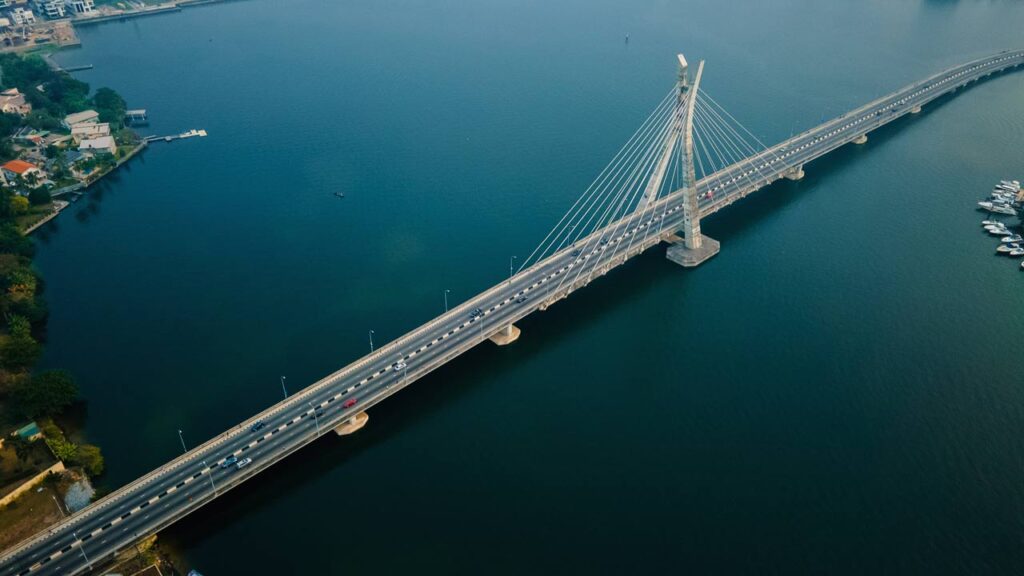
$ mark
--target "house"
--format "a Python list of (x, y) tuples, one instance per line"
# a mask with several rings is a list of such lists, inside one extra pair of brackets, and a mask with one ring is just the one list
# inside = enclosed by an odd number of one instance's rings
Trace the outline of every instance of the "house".
[(45, 173), (33, 164), (22, 160), (12, 160), (0, 166), (0, 170), (9, 181), (13, 181), (20, 177), (27, 183), (32, 182), (29, 186), (34, 188), (42, 185), (46, 177)]
[(19, 6), (12, 9), (10, 12), (11, 19), (15, 25), (21, 26), (35, 24), (35, 16), (31, 10)]
[(28, 126), (23, 126), (16, 131), (12, 136), (13, 141), (24, 146), (44, 146), (45, 138), (49, 133), (46, 131), (39, 131)]
[(110, 135), (109, 123), (81, 123), (71, 126), (71, 134), (76, 143), (80, 142), (85, 139), (92, 139)]
[(79, 151), (82, 152), (87, 151), (106, 152), (112, 155), (116, 153), (117, 147), (113, 137), (109, 136), (103, 136), (96, 138), (82, 140), (79, 146)]
[(62, 123), (65, 127), (69, 129), (78, 124), (87, 123), (94, 123), (98, 122), (99, 116), (97, 112), (93, 110), (86, 110), (79, 112), (70, 114), (65, 117)]
[(63, 0), (68, 11), (73, 15), (81, 15), (92, 14), (94, 11), (94, 0)]
[(0, 92), (0, 112), (18, 114), (24, 116), (32, 111), (31, 104), (26, 102), (24, 94), (21, 94), (17, 88), (12, 88)]
[(35, 0), (34, 4), (37, 10), (38, 11), (49, 19), (57, 19), (65, 17), (65, 5), (63, 0)]
[(42, 434), (36, 422), (33, 421), (28, 424), (16, 430), (11, 436), (19, 436), (25, 440), (32, 442), (42, 437)]

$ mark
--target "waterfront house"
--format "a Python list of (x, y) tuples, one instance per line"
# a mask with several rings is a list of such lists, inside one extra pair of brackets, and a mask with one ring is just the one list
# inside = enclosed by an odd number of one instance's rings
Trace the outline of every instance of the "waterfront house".
[(86, 110), (66, 115), (62, 123), (65, 127), (69, 129), (76, 125), (86, 123), (98, 123), (99, 116), (97, 112), (93, 110)]
[(35, 188), (41, 186), (46, 178), (46, 174), (36, 166), (23, 160), (12, 160), (0, 166), (0, 170), (8, 181), (16, 181), (19, 177), (30, 187)]
[(12, 88), (0, 92), (0, 111), (5, 113), (18, 114), (22, 116), (29, 114), (32, 110), (31, 104), (27, 103), (23, 94), (21, 94), (17, 88)]
[(57, 19), (65, 17), (65, 5), (63, 0), (35, 0), (34, 4), (38, 11), (49, 19)]
[(40, 146), (44, 144), (45, 137), (49, 134), (45, 131), (39, 131), (28, 126), (23, 126), (16, 131), (12, 136), (13, 141), (24, 146)]
[(103, 136), (96, 138), (82, 140), (79, 146), (79, 151), (84, 152), (84, 151), (105, 152), (113, 155), (116, 153), (117, 147), (113, 137), (111, 136)]
[(99, 138), (110, 135), (109, 123), (80, 123), (71, 126), (71, 134), (76, 143), (80, 143), (82, 140)]
[(67, 9), (73, 16), (91, 14), (94, 12), (94, 0), (63, 0)]

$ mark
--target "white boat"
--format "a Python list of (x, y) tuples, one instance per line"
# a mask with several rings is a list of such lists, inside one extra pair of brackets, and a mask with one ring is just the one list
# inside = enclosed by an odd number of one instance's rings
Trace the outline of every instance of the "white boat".
[(1024, 262), (1022, 262), (1021, 265), (1021, 269), (1024, 270)]
[(1006, 205), (993, 205), (989, 210), (996, 213), (1011, 215), (1016, 215), (1016, 210), (1010, 206)]
[(1017, 244), (1000, 244), (996, 249), (997, 253), (1008, 254), (1012, 251), (1021, 247)]
[(1007, 181), (1005, 180), (1001, 180), (1000, 183), (1002, 185), (1014, 187), (1019, 188), (1020, 186), (1020, 182), (1016, 180)]
[(993, 203), (989, 201), (978, 201), (978, 206), (984, 209), (989, 210), (993, 207)]
[(1017, 248), (1012, 250), (1008, 253), (1008, 255), (1014, 257), (1020, 257), (1024, 256), (1024, 248)]
[(1001, 221), (995, 220), (983, 220), (981, 224), (984, 227), (994, 226), (1005, 227), (1005, 226)]
[(1009, 230), (1005, 228), (994, 228), (986, 231), (991, 235), (996, 236), (1003, 236), (1009, 233)]
[(1024, 240), (1019, 234), (1013, 234), (1015, 235), (1008, 236), (1001, 238), (1001, 243), (1006, 244), (1013, 244), (1018, 243)]

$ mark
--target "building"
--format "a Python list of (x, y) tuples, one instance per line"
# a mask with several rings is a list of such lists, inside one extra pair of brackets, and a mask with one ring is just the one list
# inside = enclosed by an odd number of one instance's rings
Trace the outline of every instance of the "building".
[(14, 24), (18, 26), (31, 25), (35, 23), (35, 16), (31, 10), (19, 6), (12, 9), (9, 14)]
[(46, 177), (45, 173), (33, 164), (22, 160), (12, 160), (0, 166), (0, 170), (8, 181), (14, 181), (20, 176), (26, 183), (33, 182), (29, 186), (34, 188), (42, 185)]
[(73, 16), (82, 15), (86, 15), (94, 13), (94, 0), (64, 0), (65, 6), (68, 12)]
[(50, 19), (57, 19), (65, 17), (65, 5), (63, 0), (35, 0), (34, 4), (38, 12)]
[(84, 151), (105, 152), (114, 155), (117, 149), (116, 143), (113, 137), (109, 136), (104, 136), (96, 138), (82, 140), (79, 146), (79, 151), (84, 152)]
[(71, 135), (75, 142), (78, 143), (86, 139), (92, 139), (110, 135), (109, 123), (80, 123), (71, 126)]
[(17, 88), (11, 88), (0, 93), (0, 112), (18, 114), (24, 116), (30, 113), (32, 110), (31, 104), (26, 102), (24, 94), (21, 94)]
[(8, 8), (12, 5), (12, 0), (0, 0), (0, 9), (7, 8)]
[(99, 116), (97, 112), (93, 110), (87, 110), (67, 115), (62, 122), (65, 127), (69, 129), (76, 125), (86, 123), (94, 123), (98, 122)]

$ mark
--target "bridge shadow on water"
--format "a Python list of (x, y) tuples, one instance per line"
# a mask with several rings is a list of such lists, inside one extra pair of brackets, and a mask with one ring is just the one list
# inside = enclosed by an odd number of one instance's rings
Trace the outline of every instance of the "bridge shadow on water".
[[(250, 480), (165, 530), (160, 536), (170, 549), (195, 549), (230, 527), (245, 525), (245, 521), (319, 483), (337, 469), (405, 433), (495, 374), (513, 370), (543, 353), (545, 349), (571, 341), (648, 295), (671, 282), (675, 291), (698, 279), (701, 268), (686, 271), (665, 259), (663, 244), (619, 267), (548, 309), (517, 322), (524, 335), (514, 345), (501, 349), (487, 342), (465, 353), (372, 409), (370, 424), (353, 436), (339, 437), (329, 431), (311, 445), (300, 450), (266, 472)], [(848, 144), (804, 166), (807, 174), (802, 181), (779, 180), (703, 221), (706, 234), (723, 242), (724, 251), (703, 266), (714, 266), (715, 259), (728, 258), (729, 241), (742, 238), (779, 211), (810, 193), (829, 193), (823, 184), (867, 155), (876, 154), (911, 123), (925, 120), (960, 92), (938, 98), (917, 114), (903, 117), (869, 133), (869, 143), (862, 145)], [(338, 519), (321, 517), (333, 511), (319, 507), (309, 511), (317, 519), (309, 529), (317, 529)], [(341, 502), (341, 498), (322, 502)]]

